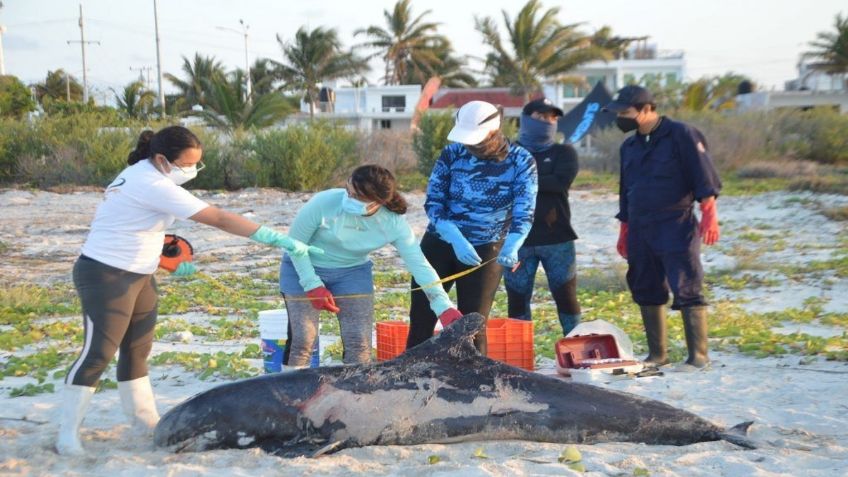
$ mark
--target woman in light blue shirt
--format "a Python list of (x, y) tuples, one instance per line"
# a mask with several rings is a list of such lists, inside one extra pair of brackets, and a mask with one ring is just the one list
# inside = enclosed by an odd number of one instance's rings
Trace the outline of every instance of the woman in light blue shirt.
[[(340, 323), (345, 365), (370, 361), (374, 299), (372, 265), (368, 254), (388, 244), (393, 245), (417, 283), (430, 284), (438, 281), (439, 277), (425, 258), (404, 215), (408, 205), (397, 189), (396, 179), (387, 169), (374, 165), (364, 165), (354, 170), (345, 189), (331, 189), (317, 193), (301, 208), (289, 230), (290, 237), (323, 249), (323, 255), (296, 257), (284, 254), (280, 274), (280, 288), (285, 300), (292, 332), (288, 367), (307, 367), (318, 331), (319, 310), (325, 310), (337, 314)], [(460, 316), (441, 285), (435, 285), (424, 290), (434, 314), (454, 319)]]

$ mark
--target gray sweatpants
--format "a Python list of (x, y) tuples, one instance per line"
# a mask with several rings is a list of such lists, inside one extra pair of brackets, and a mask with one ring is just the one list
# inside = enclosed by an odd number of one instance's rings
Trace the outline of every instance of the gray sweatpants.
[(68, 372), (65, 383), (93, 387), (97, 385), (101, 375), (116, 353), (120, 349), (117, 370), (117, 381), (133, 380), (149, 375), (146, 360), (152, 348), (158, 303), (156, 284), (153, 276), (124, 271), (83, 256), (74, 264), (73, 280), (81, 301), (84, 318), (84, 345), (81, 353)]
[[(336, 303), (340, 310), (337, 315), (340, 326), (341, 339), (344, 349), (343, 360), (344, 364), (353, 364), (370, 362), (371, 356), (371, 348), (372, 330), (374, 319), (374, 296), (371, 294), (366, 297), (342, 298), (337, 299)], [(291, 326), (292, 336), (288, 366), (295, 367), (308, 367), (315, 341), (319, 333), (319, 310), (314, 309), (309, 300), (285, 300), (288, 318)]]

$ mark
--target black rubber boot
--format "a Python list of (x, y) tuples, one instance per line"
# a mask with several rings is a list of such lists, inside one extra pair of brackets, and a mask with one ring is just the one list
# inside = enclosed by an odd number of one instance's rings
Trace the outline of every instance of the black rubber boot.
[(708, 334), (707, 321), (707, 306), (696, 306), (694, 307), (686, 307), (681, 309), (688, 352), (687, 364), (699, 369), (703, 369), (709, 365), (708, 348), (707, 338)]
[(669, 363), (667, 352), (667, 327), (665, 306), (640, 306), (641, 314), (644, 326), (649, 350), (649, 355), (642, 361), (646, 366), (653, 367), (657, 367), (665, 365)]

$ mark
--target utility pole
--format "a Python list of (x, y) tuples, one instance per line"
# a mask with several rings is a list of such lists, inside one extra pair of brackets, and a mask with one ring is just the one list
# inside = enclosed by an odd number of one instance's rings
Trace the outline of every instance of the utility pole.
[(153, 0), (154, 8), (155, 37), (156, 45), (157, 70), (158, 82), (158, 87), (159, 105), (161, 109), (161, 117), (165, 118), (166, 112), (166, 106), (163, 85), (163, 75), (161, 65), (160, 37), (159, 33), (158, 16), (158, 0)]
[[(3, 52), (2, 37), (6, 30), (4, 25), (0, 24), (0, 76), (5, 76), (5, 65)], [(3, 4), (4, 3), (0, 2), (0, 9), (3, 9)]]
[(65, 75), (66, 96), (66, 100), (69, 104), (71, 99), (70, 91), (70, 87), (69, 74), (66, 70)]
[[(3, 52), (2, 37), (6, 31), (6, 27), (0, 23), (0, 76), (5, 76), (5, 65)], [(2, 4), (0, 2), (0, 8), (2, 8)]]
[[(150, 74), (153, 68), (150, 66), (133, 67), (131, 66), (128, 68), (132, 71), (138, 70), (140, 75), (139, 78), (140, 81), (144, 81), (146, 90), (149, 90), (151, 81)], [(146, 72), (146, 77), (144, 76)]]
[(246, 83), (246, 96), (245, 101), (249, 103), (251, 101), (252, 93), (252, 85), (248, 52), (248, 33), (249, 25), (245, 24), (242, 18), (238, 20), (243, 30), (240, 31), (233, 28), (218, 26), (217, 29), (231, 31), (243, 35), (244, 39), (244, 47)]
[(79, 18), (80, 36), (80, 41), (74, 41), (68, 40), (67, 44), (76, 43), (80, 43), (82, 52), (83, 82), (83, 103), (87, 105), (89, 96), (87, 80), (86, 59), (86, 52), (85, 48), (86, 44), (90, 43), (99, 45), (100, 41), (86, 41), (85, 38), (83, 14), (82, 4), (80, 2), (79, 8), (80, 14)]

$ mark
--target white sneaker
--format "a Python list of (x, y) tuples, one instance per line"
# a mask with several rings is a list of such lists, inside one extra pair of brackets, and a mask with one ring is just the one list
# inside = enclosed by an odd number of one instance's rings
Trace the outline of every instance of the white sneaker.
[(55, 447), (59, 454), (73, 456), (84, 455), (85, 452), (81, 444), (79, 436), (79, 429), (95, 389), (94, 387), (75, 385), (65, 385), (61, 398), (59, 421), (59, 431)]
[(118, 388), (121, 400), (123, 412), (127, 416), (136, 432), (146, 435), (151, 433), (158, 422), (160, 417), (156, 408), (151, 384), (148, 376), (129, 381), (118, 382)]

